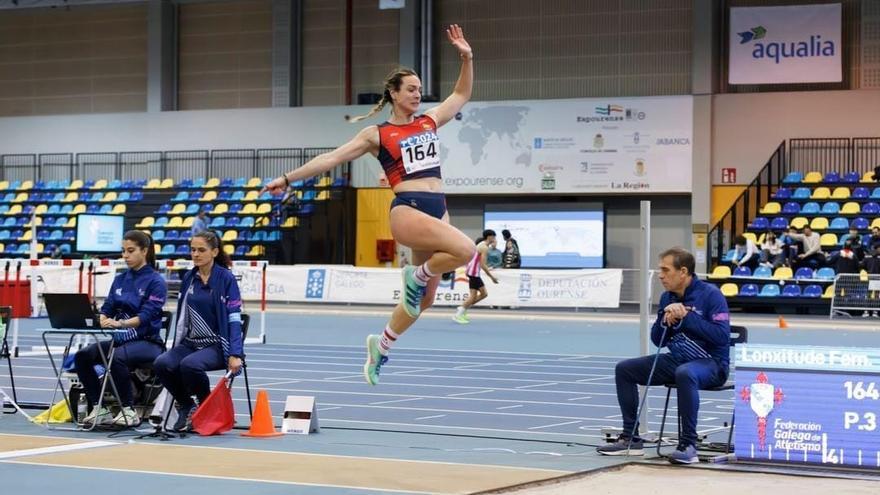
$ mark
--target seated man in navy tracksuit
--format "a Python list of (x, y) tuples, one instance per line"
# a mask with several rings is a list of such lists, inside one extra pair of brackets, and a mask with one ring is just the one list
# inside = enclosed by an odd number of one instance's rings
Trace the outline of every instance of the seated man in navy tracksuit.
[[(658, 315), (651, 332), (652, 342), (659, 347), (667, 347), (670, 352), (659, 354), (651, 385), (676, 384), (681, 430), (678, 447), (669, 457), (670, 462), (686, 464), (698, 462), (695, 446), (697, 437), (696, 428), (700, 389), (715, 387), (724, 384), (728, 376), (730, 331), (728, 306), (724, 297), (716, 286), (701, 281), (694, 275), (695, 261), (692, 254), (681, 248), (673, 248), (661, 253), (658, 272), (660, 281), (666, 290), (660, 300)], [(637, 385), (646, 385), (655, 356), (645, 356), (619, 362), (614, 370), (618, 397), (623, 419), (623, 431), (617, 442), (600, 447), (597, 452), (606, 455), (643, 455), (643, 441), (638, 437), (637, 412), (639, 400)]]

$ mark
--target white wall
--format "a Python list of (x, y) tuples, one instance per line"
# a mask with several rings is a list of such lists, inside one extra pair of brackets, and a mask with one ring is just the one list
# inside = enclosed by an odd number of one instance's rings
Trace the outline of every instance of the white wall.
[(737, 182), (743, 184), (751, 182), (781, 142), (786, 139), (820, 137), (869, 137), (880, 136), (880, 90), (850, 90), (852, 91), (792, 92), (714, 95), (713, 100), (712, 131), (712, 156), (713, 184), (721, 184), (721, 168), (737, 167)]

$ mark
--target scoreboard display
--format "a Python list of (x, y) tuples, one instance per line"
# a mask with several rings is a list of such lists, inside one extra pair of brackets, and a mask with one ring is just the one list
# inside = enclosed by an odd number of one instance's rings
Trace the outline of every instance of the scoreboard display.
[(880, 349), (762, 345), (742, 344), (735, 347), (736, 377), (735, 412), (736, 416), (735, 453), (738, 460), (749, 461), (832, 465), (880, 470), (880, 431), (877, 426), (880, 413)]

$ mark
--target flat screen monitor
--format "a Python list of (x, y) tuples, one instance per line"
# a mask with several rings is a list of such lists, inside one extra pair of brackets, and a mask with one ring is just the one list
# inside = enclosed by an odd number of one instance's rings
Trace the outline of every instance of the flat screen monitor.
[(124, 234), (124, 215), (103, 215), (81, 214), (77, 216), (76, 241), (76, 251), (83, 253), (120, 253), (122, 248), (122, 238)]
[(497, 235), (497, 249), (504, 250), (502, 230), (508, 229), (518, 244), (521, 258), (521, 268), (603, 268), (605, 256), (605, 218), (604, 205), (600, 203), (575, 203), (577, 204), (523, 205), (486, 205), (484, 213), (484, 228), (494, 230)]

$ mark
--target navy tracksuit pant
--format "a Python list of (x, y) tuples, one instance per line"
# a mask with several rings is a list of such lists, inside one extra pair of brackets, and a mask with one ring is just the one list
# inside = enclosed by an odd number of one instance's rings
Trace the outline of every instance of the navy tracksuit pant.
[(206, 372), (223, 369), (227, 367), (220, 344), (216, 344), (202, 349), (197, 349), (189, 342), (183, 341), (157, 358), (154, 363), (154, 369), (162, 384), (172, 395), (180, 406), (184, 407), (194, 405), (191, 396), (195, 396), (201, 403), (210, 393), (210, 383)]
[[(163, 351), (162, 344), (143, 340), (135, 340), (120, 345), (116, 348), (110, 372), (114, 383), (119, 393), (122, 405), (129, 407), (133, 405), (133, 398), (130, 372), (142, 366), (152, 363)], [(113, 342), (109, 340), (87, 346), (74, 354), (76, 372), (84, 388), (88, 401), (92, 404), (97, 404), (100, 397), (100, 380), (94, 368), (98, 364), (103, 365), (97, 346), (101, 344), (105, 357), (109, 357), (110, 347)], [(109, 383), (106, 390), (112, 390)]]

